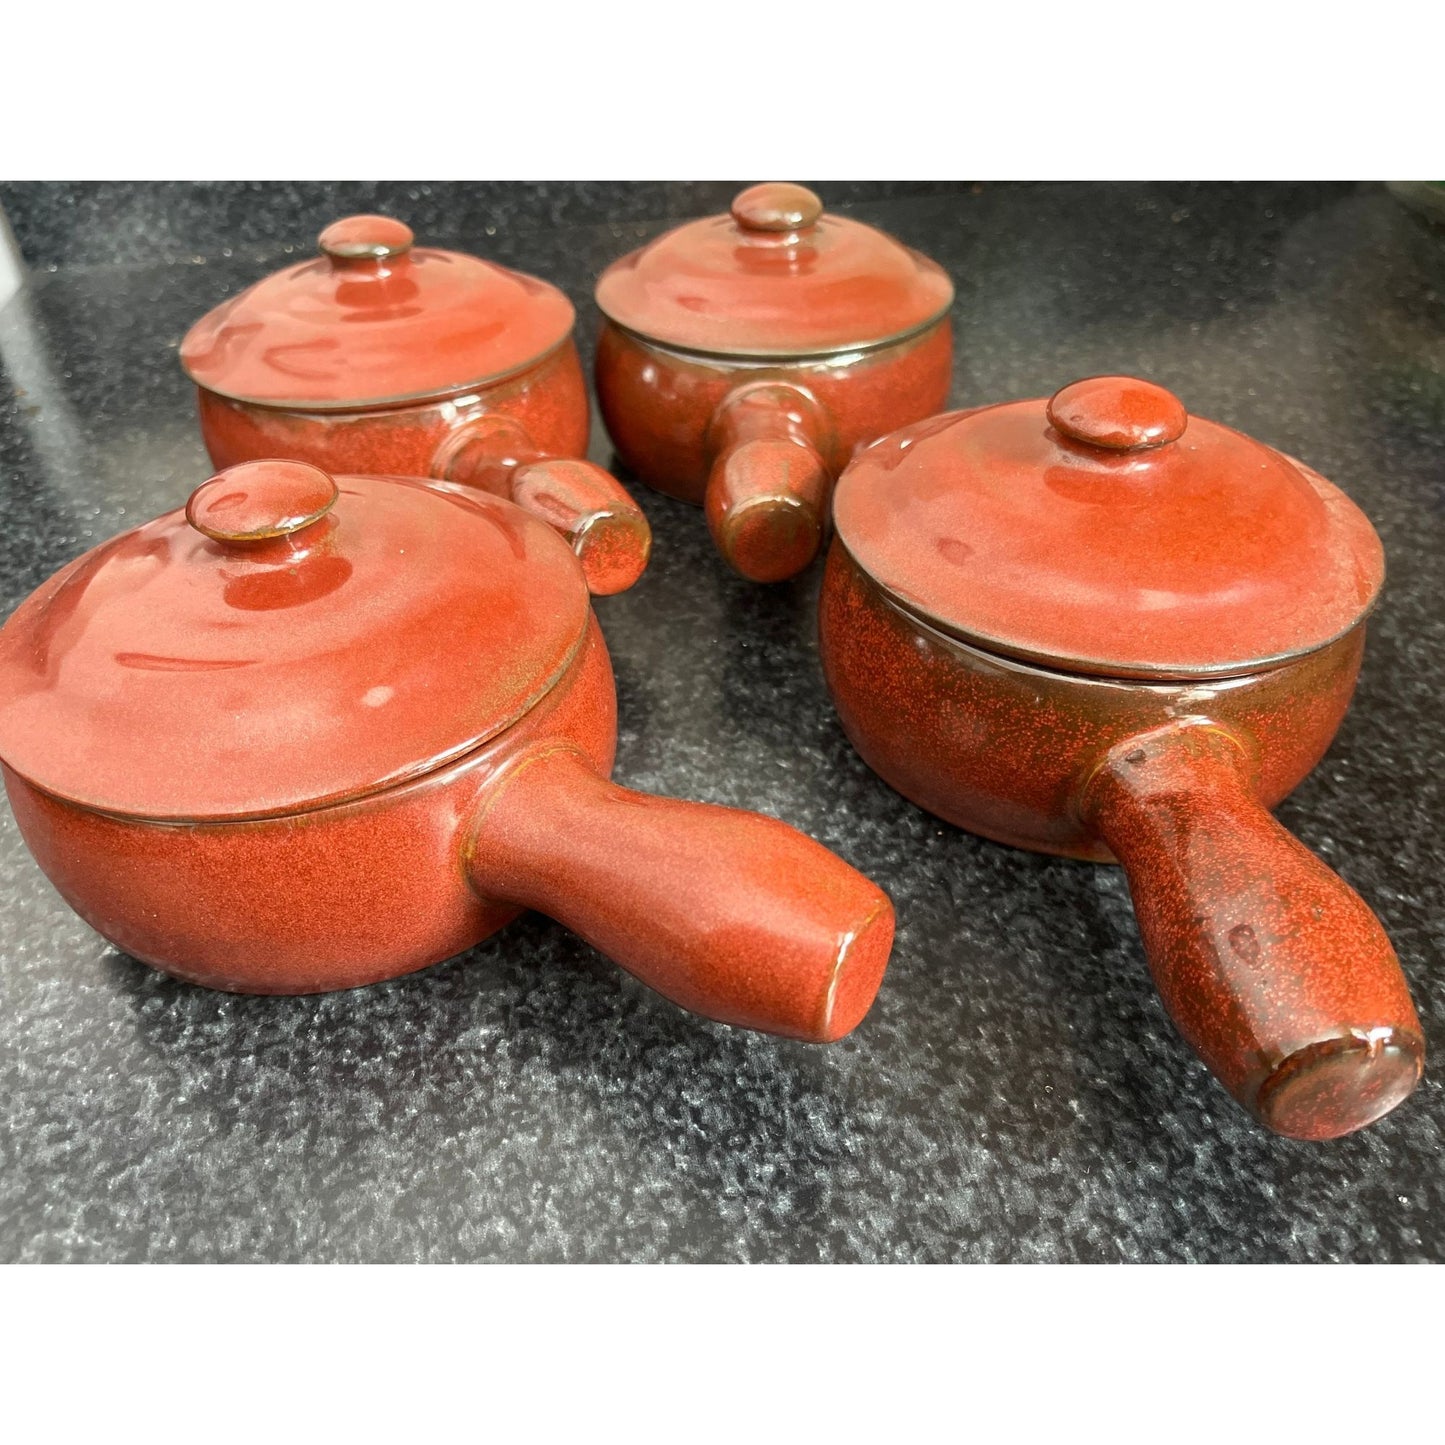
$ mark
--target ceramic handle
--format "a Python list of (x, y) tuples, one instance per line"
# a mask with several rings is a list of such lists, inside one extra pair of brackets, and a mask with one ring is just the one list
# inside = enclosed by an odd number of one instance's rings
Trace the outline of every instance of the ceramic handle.
[(823, 458), (825, 423), (817, 403), (796, 387), (760, 382), (734, 390), (720, 407), (711, 425), (710, 442), (713, 458), (704, 500), (706, 518), (716, 546), (728, 564), (745, 577), (758, 582), (782, 581), (804, 570), (818, 553), (826, 527), (833, 477)]
[(880, 889), (825, 848), (778, 820), (734, 809), (667, 799), (629, 791), (602, 778), (576, 750), (561, 746), (522, 758), (492, 784), (472, 836), (469, 863), (473, 884), (482, 895), (531, 907), (564, 923), (649, 986), (686, 1009), (726, 1023), (815, 1042), (835, 1041), (856, 1026), (871, 1005), (886, 966), (894, 929), (893, 907)]
[(1164, 1004), (1187, 1041), (1240, 1102), (1277, 1133), (1315, 1141), (1346, 1134), (1379, 1118), (1406, 1098), (1419, 1080), (1424, 1050), (1420, 1026), (1394, 950), (1374, 914), (1350, 887), (1279, 824), (1254, 796), (1247, 753), (1232, 736), (1215, 727), (1177, 725), (1135, 737), (1113, 749), (1088, 790), (1085, 813), (1126, 871), (1149, 963)]
[(444, 442), (432, 464), (434, 477), (479, 488), (510, 499), (549, 524), (566, 538), (581, 563), (591, 594), (610, 595), (629, 589), (643, 573), (650, 555), (651, 531), (645, 515), (620, 483), (605, 470), (585, 460), (545, 456), (519, 424), (505, 417), (483, 416), (462, 425)]

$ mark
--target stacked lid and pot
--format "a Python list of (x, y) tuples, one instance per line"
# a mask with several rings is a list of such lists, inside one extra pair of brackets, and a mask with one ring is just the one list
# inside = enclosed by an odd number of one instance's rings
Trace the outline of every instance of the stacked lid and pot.
[(320, 411), (409, 404), (460, 394), (529, 368), (570, 336), (575, 312), (563, 292), (543, 281), (464, 253), (414, 245), (409, 227), (383, 216), (353, 216), (330, 225), (319, 237), (323, 254), (267, 276), (198, 320), (183, 341), (179, 357), (194, 383), (230, 400), (265, 407)]
[(1013, 402), (935, 418), (893, 434), (861, 454), (839, 481), (833, 502), (837, 540), (871, 578), (920, 619), (987, 650), (1072, 673), (1145, 679), (1200, 678), (1246, 673), (1320, 648), (1351, 629), (1370, 610), (1383, 580), (1383, 550), (1367, 518), (1337, 487), (1291, 459), (1220, 424), (1193, 416), (1164, 388), (1126, 377), (1096, 377), (1066, 386), (1050, 399)]
[(947, 315), (955, 294), (948, 276), (935, 262), (873, 227), (823, 210), (818, 196), (801, 186), (768, 182), (738, 194), (729, 212), (686, 223), (609, 266), (595, 288), (598, 307), (615, 325), (661, 347), (710, 356), (761, 359), (814, 358), (892, 344), (932, 325)]
[(394, 478), (341, 477), (295, 462), (259, 462), (233, 467), (195, 490), (185, 511), (173, 511), (81, 556), (31, 595), (0, 629), (0, 759), (47, 793), (102, 812), (176, 821), (267, 816), (356, 798), (418, 775), (470, 750), (513, 723), (550, 689), (580, 647), (590, 616), (587, 590), (567, 546), (550, 528), (503, 502)]

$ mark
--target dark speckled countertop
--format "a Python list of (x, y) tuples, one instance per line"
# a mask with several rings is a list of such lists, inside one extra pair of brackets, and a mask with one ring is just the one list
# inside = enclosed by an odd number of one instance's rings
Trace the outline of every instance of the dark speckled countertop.
[[(0, 809), (0, 1258), (7, 1260), (1091, 1260), (1433, 1260), (1445, 1256), (1445, 237), (1376, 186), (827, 185), (825, 197), (935, 256), (958, 281), (955, 404), (1044, 394), (1075, 375), (1128, 370), (1165, 382), (1193, 409), (1300, 456), (1351, 492), (1382, 533), (1390, 569), (1354, 708), (1322, 766), (1281, 809), (1281, 818), (1373, 904), (1397, 945), (1435, 1055), (1415, 1098), (1375, 1128), (1325, 1147), (1274, 1139), (1250, 1124), (1175, 1035), (1151, 989), (1120, 872), (1003, 849), (936, 822), (893, 793), (853, 755), (828, 704), (813, 646), (817, 569), (791, 585), (759, 590), (720, 570), (697, 512), (638, 489), (656, 531), (655, 562), (641, 586), (598, 607), (616, 665), (622, 726), (616, 776), (632, 786), (770, 811), (825, 841), (889, 890), (899, 911), (898, 945), (878, 1004), (854, 1036), (826, 1050), (746, 1034), (682, 1015), (548, 920), (530, 915), (468, 955), (388, 985), (326, 998), (231, 997), (172, 982), (112, 950), (60, 903)], [(0, 186), (32, 277), (0, 314), (0, 608), (5, 612), (78, 551), (180, 502), (208, 470), (175, 349), (188, 324), (222, 297), (310, 247), (321, 224), (351, 209), (388, 209), (424, 235), (552, 278), (577, 302), (584, 350), (596, 335), (589, 289), (605, 262), (682, 218), (725, 205), (734, 186), (708, 185)], [(599, 422), (591, 455), (610, 458)]]

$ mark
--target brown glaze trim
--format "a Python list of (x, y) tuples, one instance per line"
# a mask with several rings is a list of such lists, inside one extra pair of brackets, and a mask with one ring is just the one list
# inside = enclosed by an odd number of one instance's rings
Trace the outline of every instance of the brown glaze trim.
[(825, 459), (838, 448), (831, 416), (809, 389), (790, 383), (759, 379), (740, 383), (722, 400), (709, 425), (705, 445), (712, 457), (704, 498), (705, 515), (717, 550), (733, 569), (750, 580), (767, 583), (785, 580), (804, 570), (817, 554), (827, 531), (834, 475)]
[(835, 537), (826, 566), (819, 609), (821, 664), (845, 731), (865, 760), (904, 797), (957, 825), (1006, 845), (1104, 862), (1115, 859), (1079, 814), (1079, 792), (1115, 741), (1182, 719), (1219, 725), (1246, 743), (1258, 763), (1259, 797), (1271, 808), (1285, 797), (1322, 757), (1349, 703), (1364, 646), (1364, 626), (1321, 651), (1271, 670), (1239, 677), (1172, 682), (1093, 678), (1055, 672), (982, 651), (930, 627), (899, 607), (861, 570)]
[(920, 337), (950, 316), (954, 299), (951, 295), (949, 303), (927, 320), (904, 331), (879, 339), (866, 340), (814, 352), (782, 351), (755, 351), (741, 352), (711, 351), (686, 348), (662, 341), (625, 325), (607, 313), (599, 304), (598, 308), (608, 322), (630, 338), (670, 358), (715, 365), (719, 363), (768, 367), (793, 364), (806, 365), (840, 364)]
[(159, 818), (109, 811), (46, 789), (12, 767), (11, 771), (38, 794), (78, 811), (125, 824), (161, 828), (190, 828), (200, 825), (218, 825), (309, 818), (330, 809), (380, 797), (416, 785), (451, 768), (464, 766), (473, 755), (496, 742), (500, 736), (521, 722), (550, 696), (556, 687), (568, 677), (597, 623), (589, 610), (587, 622), (557, 670), (533, 692), (517, 711), (486, 733), (445, 754), (419, 764), (415, 768), (377, 782), (374, 786), (314, 800), (299, 808), (278, 812), (237, 813), (214, 816)]
[(952, 319), (948, 317), (908, 342), (874, 351), (796, 363), (741, 362), (668, 353), (608, 322), (600, 332), (594, 372), (599, 407), (614, 447), (640, 481), (664, 493), (701, 506), (713, 458), (708, 437), (719, 410), (732, 392), (757, 384), (788, 385), (811, 396), (829, 419), (825, 459), (835, 477), (860, 449), (899, 425), (920, 420), (946, 405), (952, 359)]
[(303, 399), (259, 400), (226, 392), (198, 381), (182, 361), (181, 368), (198, 389), (222, 400), (260, 411), (306, 414), (361, 414), (387, 409), (462, 400), (502, 382), (514, 379), (542, 366), (560, 349), (572, 341), (575, 328), (575, 307), (574, 322), (560, 338), (534, 357), (512, 368), (452, 386), (444, 390), (371, 399), (348, 400), (336, 402), (314, 402)]
[[(984, 641), (957, 633), (918, 612), (870, 576), (849, 552), (848, 559), (874, 590), (880, 603), (897, 614), (912, 627), (946, 645), (972, 655), (1004, 670), (1033, 675), (1063, 683), (1108, 686), (1131, 689), (1141, 686), (1186, 688), (1193, 683), (1222, 682), (1257, 677), (1287, 666), (1324, 651), (1355, 631), (1360, 623), (1319, 647), (1272, 662), (1224, 674), (1192, 674), (1165, 676), (1075, 672), (1063, 666), (1051, 665), (1047, 659), (1038, 660), (997, 650)], [(846, 553), (846, 542), (836, 536), (837, 546)]]
[(523, 507), (562, 535), (580, 563), (591, 595), (615, 595), (638, 582), (650, 558), (652, 538), (648, 520), (631, 496), (609, 472), (585, 459), (551, 455), (538, 446), (522, 423), (503, 412), (477, 415), (455, 425), (433, 455), (430, 472), (433, 477), (501, 496)]
[[(884, 586), (849, 553), (849, 560), (868, 578), (885, 602), (920, 628), (999, 663), (1005, 663), (1059, 676), (1102, 682), (1174, 684), (1223, 680), (1260, 674), (1301, 661), (1332, 646), (1358, 629), (1370, 616), (1378, 602), (1379, 590), (1352, 623), (1330, 638), (1309, 647), (1252, 660), (1239, 661), (1213, 668), (1190, 668), (1167, 664), (1140, 666), (1137, 670), (1123, 671), (1113, 664), (1030, 652), (1025, 649), (1013, 649), (1000, 640), (956, 628), (943, 619), (916, 606)], [(841, 534), (836, 534), (838, 545), (846, 551), (847, 545)]]

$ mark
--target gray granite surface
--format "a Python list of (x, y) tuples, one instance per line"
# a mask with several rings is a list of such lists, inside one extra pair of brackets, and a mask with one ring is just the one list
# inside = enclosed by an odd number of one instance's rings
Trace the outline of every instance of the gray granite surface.
[[(889, 889), (900, 916), (895, 956), (877, 1006), (853, 1037), (827, 1050), (750, 1035), (682, 1015), (549, 920), (530, 915), (466, 956), (389, 985), (328, 997), (269, 999), (218, 995), (171, 981), (109, 948), (59, 902), (0, 809), (0, 1258), (7, 1260), (826, 1260), (1438, 1260), (1445, 1252), (1445, 298), (1445, 231), (1433, 230), (1377, 186), (823, 186), (824, 194), (937, 257), (958, 280), (955, 404), (1040, 394), (1085, 373), (1133, 370), (1168, 384), (1194, 409), (1303, 457), (1354, 495), (1382, 532), (1391, 571), (1355, 704), (1333, 749), (1280, 815), (1374, 905), (1398, 946), (1437, 1064), (1416, 1097), (1374, 1129), (1325, 1147), (1282, 1141), (1254, 1128), (1176, 1037), (1149, 984), (1121, 874), (990, 845), (924, 815), (877, 780), (848, 747), (829, 705), (813, 647), (817, 572), (771, 590), (734, 580), (715, 563), (698, 513), (639, 489), (656, 533), (655, 562), (641, 586), (598, 607), (616, 665), (622, 721), (617, 777), (632, 786), (770, 811), (819, 837)], [(708, 185), (0, 186), (32, 280), (0, 314), (0, 612), (84, 548), (179, 502), (209, 471), (174, 352), (187, 325), (213, 303), (311, 244), (321, 223), (359, 205), (393, 210), (429, 238), (549, 276), (577, 301), (584, 348), (596, 336), (589, 288), (609, 259), (733, 189)], [(591, 455), (611, 455), (599, 423)]]

